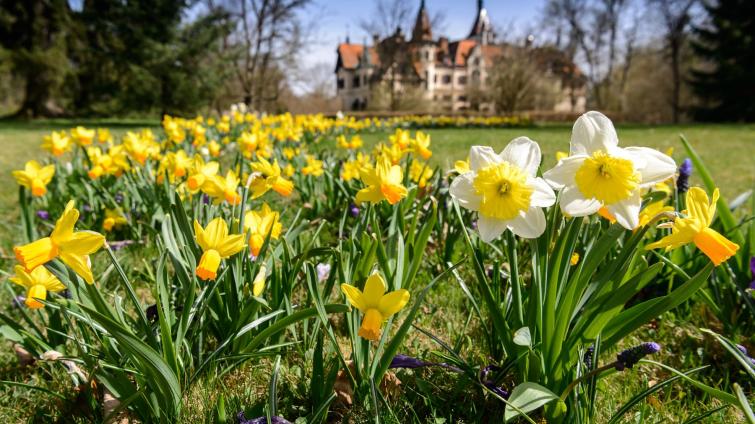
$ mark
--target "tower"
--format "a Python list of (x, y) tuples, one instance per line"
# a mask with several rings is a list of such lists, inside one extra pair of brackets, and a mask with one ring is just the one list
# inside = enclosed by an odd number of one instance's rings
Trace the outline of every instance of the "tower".
[(487, 44), (492, 42), (492, 29), (489, 17), (486, 9), (485, 9), (483, 0), (477, 0), (477, 16), (470, 33), (468, 37), (470, 39), (477, 39), (482, 44)]

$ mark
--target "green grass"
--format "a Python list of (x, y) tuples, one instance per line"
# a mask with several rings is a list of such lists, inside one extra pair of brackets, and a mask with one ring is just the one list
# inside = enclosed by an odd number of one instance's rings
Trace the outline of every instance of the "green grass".
[[(674, 158), (679, 162), (686, 156), (677, 136), (684, 133), (710, 168), (724, 195), (730, 199), (753, 186), (755, 178), (751, 160), (755, 151), (755, 125), (691, 125), (687, 126), (627, 126), (618, 128), (621, 145), (654, 147), (663, 150), (674, 146)], [(700, 375), (710, 384), (726, 386), (730, 377), (740, 377), (737, 364), (713, 342), (701, 337), (697, 327), (714, 326), (702, 310), (685, 310), (669, 314), (625, 341), (626, 346), (641, 341), (655, 340), (663, 345), (663, 352), (653, 359), (684, 370), (704, 364), (714, 365)], [(43, 136), (54, 130), (67, 129), (78, 123), (67, 121), (50, 121), (39, 123), (0, 122), (0, 215), (5, 229), (0, 228), (0, 246), (9, 246), (13, 232), (18, 230), (17, 186), (10, 173), (14, 169), (20, 169), (26, 160), (45, 157), (39, 146)], [(440, 419), (454, 417), (444, 422), (472, 422), (473, 418), (454, 415), (474, 411), (476, 402), (486, 402), (479, 393), (458, 393), (455, 388), (460, 378), (446, 372), (437, 370), (416, 370), (397, 373), (402, 382), (402, 397), (395, 407), (401, 418), (410, 419), (416, 414), (431, 413)], [(554, 165), (556, 151), (567, 150), (571, 127), (567, 125), (547, 125), (542, 127), (511, 129), (431, 129), (433, 155), (432, 163), (448, 168), (455, 160), (465, 158), (471, 145), (491, 145), (498, 151), (516, 136), (526, 135), (540, 143), (545, 156), (544, 168)], [(239, 369), (221, 378), (211, 378), (195, 387), (185, 398), (186, 406), (183, 422), (202, 422), (210, 419), (218, 395), (222, 393), (227, 399), (229, 416), (242, 407), (267, 402), (266, 386), (270, 372), (270, 361), (263, 360)], [(428, 299), (416, 325), (431, 331), (447, 342), (454, 342), (463, 334), (463, 348), (480, 363), (487, 361), (478, 345), (474, 320), (471, 328), (464, 328), (468, 308), (459, 290), (450, 282), (437, 287)], [(678, 383), (645, 401), (626, 417), (625, 422), (640, 420), (634, 413), (643, 410), (645, 422), (682, 422), (715, 406), (715, 402), (687, 384)], [(60, 405), (53, 397), (26, 389), (0, 387), (0, 422), (32, 422), (52, 415), (64, 422), (86, 422), (81, 416), (66, 417), (72, 405)], [(628, 398), (669, 375), (642, 365), (631, 372), (617, 373), (602, 381), (600, 386), (598, 422), (604, 421)], [(0, 379), (22, 381), (71, 396), (70, 380), (59, 368), (38, 364), (26, 369), (18, 369), (8, 342), (0, 344)], [(301, 376), (311, 364), (294, 352), (284, 356), (280, 404), (283, 412), (296, 416), (298, 406), (306, 404)], [(406, 341), (403, 353), (433, 359), (432, 353), (440, 348), (415, 331)], [(97, 121), (85, 125), (110, 127), (116, 136), (130, 129), (157, 126), (155, 121)], [(725, 423), (742, 422), (743, 418), (739, 411), (729, 408), (710, 417), (704, 422)], [(387, 139), (387, 133), (363, 134), (368, 146)], [(363, 411), (352, 411), (349, 422), (362, 422), (371, 416)], [(5, 292), (0, 299), (7, 303)]]
[[(669, 147), (674, 149), (673, 157), (679, 164), (687, 156), (680, 141), (679, 134), (685, 135), (706, 163), (720, 187), (723, 196), (730, 200), (755, 185), (755, 169), (752, 165), (752, 159), (755, 155), (755, 124), (744, 125), (710, 125), (646, 126), (634, 125), (617, 127), (620, 146), (644, 146), (658, 149), (665, 152)], [(466, 159), (471, 145), (490, 145), (497, 151), (502, 150), (509, 141), (520, 136), (527, 136), (540, 144), (544, 157), (543, 168), (548, 169), (556, 163), (555, 155), (558, 150), (568, 152), (571, 126), (564, 124), (550, 124), (531, 128), (493, 129), (431, 129), (426, 131), (431, 134), (433, 155), (430, 161), (445, 168), (452, 167), (455, 160)], [(386, 141), (388, 137), (385, 133), (363, 134), (366, 144), (371, 145), (379, 141)], [(702, 184), (698, 178), (693, 175), (692, 184)]]

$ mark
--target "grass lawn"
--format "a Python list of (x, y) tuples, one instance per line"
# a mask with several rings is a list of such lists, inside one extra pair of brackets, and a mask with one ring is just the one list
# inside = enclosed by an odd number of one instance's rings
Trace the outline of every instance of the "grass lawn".
[[(725, 197), (731, 199), (754, 186), (755, 124), (741, 125), (619, 126), (620, 145), (653, 147), (663, 151), (673, 146), (675, 159), (680, 163), (686, 154), (678, 138), (682, 133), (691, 141), (710, 169)], [(693, 306), (675, 312), (636, 333), (625, 342), (628, 346), (641, 341), (656, 340), (665, 347), (655, 359), (680, 369), (689, 369), (702, 364), (714, 364), (714, 368), (703, 373), (705, 380), (715, 385), (721, 384), (722, 369), (734, 369), (739, 365), (720, 358), (727, 358), (715, 344), (703, 341), (696, 328), (711, 325), (701, 307)], [(3, 249), (9, 247), (19, 227), (16, 184), (11, 175), (12, 170), (22, 168), (26, 160), (47, 157), (39, 147), (43, 136), (53, 130), (68, 129), (78, 123), (68, 121), (33, 123), (0, 122), (0, 218), (0, 253), (4, 258), (13, 256)], [(490, 145), (498, 152), (514, 137), (525, 135), (540, 143), (545, 156), (544, 167), (549, 169), (555, 162), (555, 152), (568, 150), (571, 126), (566, 124), (549, 124), (531, 128), (505, 129), (431, 129), (433, 163), (448, 169), (456, 160), (465, 158), (471, 145)], [(230, 398), (229, 411), (236, 411), (243, 405), (264, 401), (271, 365), (267, 359), (219, 378), (211, 378), (193, 388), (185, 400), (187, 408), (182, 422), (199, 422), (210, 419), (219, 392)], [(646, 417), (651, 421), (681, 422), (720, 404), (688, 385), (676, 384), (645, 401), (635, 409), (637, 422)], [(417, 321), (418, 326), (436, 331), (442, 339), (453, 340), (467, 329), (461, 328), (466, 318), (463, 295), (454, 285), (440, 287), (427, 300), (427, 311)], [(600, 385), (598, 422), (603, 422), (622, 404), (633, 395), (664, 378), (664, 374), (647, 366), (641, 366), (639, 370), (611, 375)], [(0, 422), (34, 420), (34, 409), (65, 416), (65, 409), (59, 409), (54, 399), (27, 390), (3, 388), (0, 392)], [(401, 371), (400, 375), (408, 401), (398, 407), (409, 410), (421, 406), (424, 396), (446, 397), (456, 380), (443, 371)], [(44, 375), (17, 369), (9, 343), (0, 343), (0, 380), (20, 380), (62, 392), (71, 382), (64, 374)], [(116, 137), (131, 129), (160, 126), (157, 121), (84, 122), (89, 127), (109, 127)], [(406, 353), (420, 356), (438, 348), (416, 333), (405, 341)], [(297, 382), (302, 359), (289, 354), (284, 359), (281, 381)], [(280, 395), (282, 404), (299, 404), (305, 390), (293, 383)], [(738, 412), (730, 408), (708, 417), (706, 422), (738, 422), (744, 418)], [(362, 134), (368, 146), (388, 139), (387, 132)], [(448, 409), (433, 411), (440, 417), (453, 415), (455, 399), (448, 399)], [(7, 294), (0, 298), (7, 305)], [(701, 182), (694, 176), (692, 184)], [(468, 342), (473, 346), (476, 342), (470, 338)]]

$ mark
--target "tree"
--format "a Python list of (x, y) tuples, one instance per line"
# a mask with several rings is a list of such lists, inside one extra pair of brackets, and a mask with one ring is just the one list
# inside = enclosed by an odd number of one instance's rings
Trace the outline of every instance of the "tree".
[(555, 102), (555, 97), (560, 90), (558, 81), (554, 78), (549, 78), (545, 76), (550, 61), (544, 60), (548, 54), (549, 50), (524, 47), (509, 46), (504, 53), (496, 59), (488, 77), (488, 92), (486, 98), (475, 100), (480, 103), (490, 101), (494, 103), (497, 111), (508, 114), (518, 111), (535, 109), (546, 110), (552, 109)]
[(680, 104), (682, 79), (681, 70), (681, 54), (688, 35), (688, 28), (692, 19), (691, 10), (697, 0), (649, 0), (649, 6), (660, 15), (664, 32), (663, 38), (665, 42), (664, 51), (665, 55), (668, 59), (672, 75), (672, 92), (670, 101), (672, 110), (672, 121), (678, 124), (682, 108)]
[(11, 0), (0, 0), (0, 45), (5, 51), (10, 63), (11, 72), (22, 81), (22, 103), (15, 115), (25, 117), (33, 117), (45, 115), (60, 114), (62, 109), (54, 100), (71, 68), (66, 53), (69, 41), (70, 11), (68, 4), (65, 0), (52, 0), (48, 1), (36, 0), (21, 1)]
[(750, 0), (720, 0), (712, 4), (705, 3), (704, 7), (708, 14), (707, 22), (694, 28), (695, 38), (692, 43), (693, 51), (706, 63), (692, 71), (692, 84), (694, 91), (703, 99), (703, 104), (696, 108), (696, 118), (704, 120), (729, 121), (751, 121), (755, 120), (755, 81), (751, 76), (755, 65), (755, 3)]

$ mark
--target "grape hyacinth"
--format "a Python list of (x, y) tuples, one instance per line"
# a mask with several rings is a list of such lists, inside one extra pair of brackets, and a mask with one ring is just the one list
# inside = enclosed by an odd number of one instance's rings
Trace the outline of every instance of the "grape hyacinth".
[(678, 172), (678, 176), (676, 184), (678, 193), (682, 194), (688, 191), (689, 187), (689, 179), (692, 173), (693, 166), (692, 161), (687, 157), (682, 163), (679, 168)]
[(652, 342), (646, 342), (620, 352), (617, 356), (617, 360), (614, 366), (616, 370), (621, 371), (627, 368), (631, 369), (637, 363), (644, 357), (647, 355), (656, 353), (660, 351), (661, 347), (658, 343)]
[(350, 214), (354, 217), (358, 217), (360, 212), (360, 209), (354, 204), (350, 204), (349, 209)]
[[(267, 417), (264, 416), (248, 419), (245, 416), (244, 411), (240, 411), (237, 415), (237, 419), (239, 424), (267, 424), (268, 422)], [(270, 420), (270, 424), (291, 424), (289, 421), (282, 417), (278, 416), (272, 416)]]
[(480, 382), (494, 393), (500, 397), (504, 399), (509, 399), (510, 393), (501, 387), (496, 385), (493, 379), (489, 379), (489, 374), (497, 372), (501, 370), (501, 368), (495, 365), (489, 365), (482, 369), (479, 376)]
[(42, 220), (44, 221), (48, 221), (50, 219), (50, 215), (48, 211), (44, 210), (40, 210), (36, 211), (36, 216)]
[(744, 346), (739, 344), (735, 344), (736, 348), (746, 357), (752, 366), (755, 366), (755, 359), (749, 356), (747, 348)]

